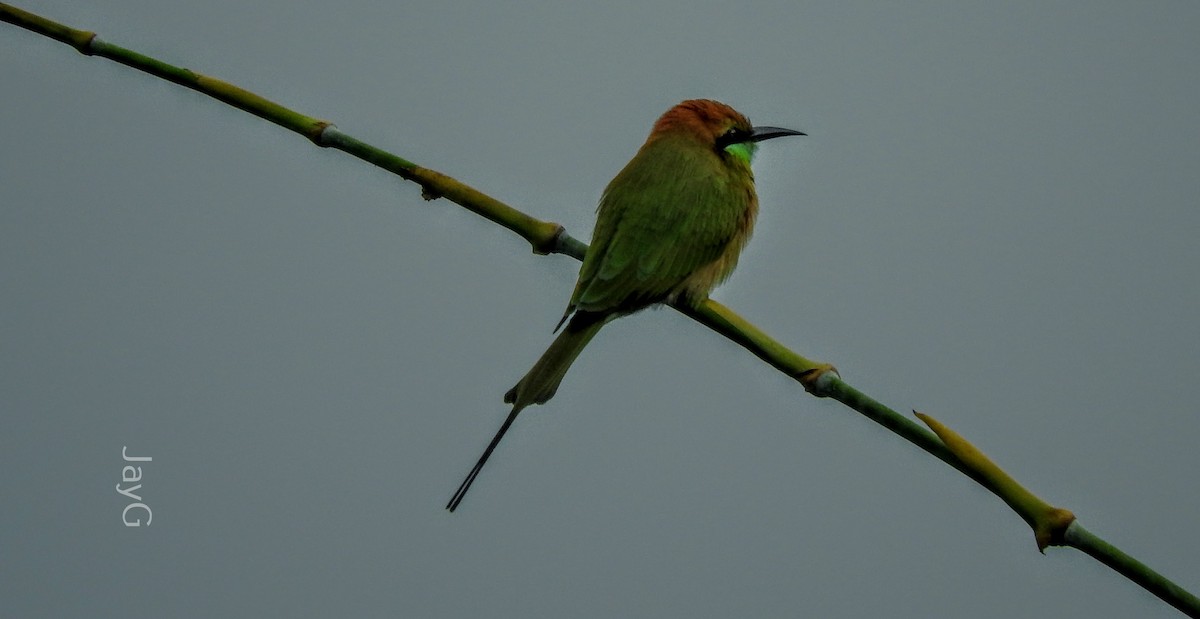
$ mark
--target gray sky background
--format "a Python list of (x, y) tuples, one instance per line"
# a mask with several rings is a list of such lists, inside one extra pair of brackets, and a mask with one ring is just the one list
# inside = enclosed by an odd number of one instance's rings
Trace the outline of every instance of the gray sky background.
[[(1176, 617), (1176, 612), (1076, 550), (1036, 551), (1028, 527), (1002, 503), (938, 461), (835, 403), (816, 399), (738, 347), (667, 309), (613, 323), (585, 352), (552, 402), (523, 414), (456, 515), (442, 507), (507, 412), (500, 398), (549, 343), (578, 268), (568, 257), (534, 257), (519, 238), (445, 201), (424, 203), (415, 186), (200, 95), (7, 25), (0, 25), (0, 402), (1, 594), (6, 616), (705, 617)], [(1200, 590), (1197, 378), (1200, 374), (1200, 114), (1200, 4), (1102, 2), (922, 3), (494, 3), (23, 1), (20, 6), (169, 62), (223, 78), (465, 182), (588, 239), (599, 191), (640, 145), (656, 117), (682, 98), (717, 97), (761, 123), (804, 129), (811, 137), (765, 143), (755, 166), (763, 212), (738, 272), (714, 296), (802, 354), (835, 363), (849, 382), (897, 409), (929, 412), (965, 435), (1045, 499), (1074, 510), (1086, 526), (1193, 591)], [(140, 494), (154, 511), (151, 527), (122, 526), (121, 447), (148, 461)]]

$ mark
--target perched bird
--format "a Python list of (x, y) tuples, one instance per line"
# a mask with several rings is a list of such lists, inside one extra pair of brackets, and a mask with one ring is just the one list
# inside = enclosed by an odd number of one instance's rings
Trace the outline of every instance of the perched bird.
[(553, 396), (571, 364), (606, 322), (659, 303), (701, 304), (711, 290), (731, 274), (752, 231), (757, 212), (757, 199), (750, 164), (759, 141), (783, 136), (807, 134), (777, 127), (752, 127), (746, 117), (725, 104), (710, 100), (687, 100), (671, 108), (658, 119), (644, 145), (608, 185), (600, 200), (595, 228), (571, 299), (555, 330), (566, 326), (524, 377), (504, 395), (504, 402), (513, 404), (511, 412), (446, 507), (453, 512), (521, 410), (533, 404), (543, 404)]

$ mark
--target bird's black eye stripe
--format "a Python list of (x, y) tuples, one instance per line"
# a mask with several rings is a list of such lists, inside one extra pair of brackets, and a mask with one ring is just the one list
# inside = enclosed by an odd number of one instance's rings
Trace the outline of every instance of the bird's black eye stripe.
[(723, 149), (729, 145), (744, 142), (751, 136), (751, 132), (746, 130), (740, 129), (736, 127), (732, 127), (716, 139), (716, 148)]

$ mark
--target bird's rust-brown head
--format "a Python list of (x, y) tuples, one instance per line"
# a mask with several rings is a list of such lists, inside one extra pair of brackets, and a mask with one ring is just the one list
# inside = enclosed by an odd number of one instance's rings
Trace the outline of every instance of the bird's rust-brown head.
[(716, 143), (717, 138), (732, 130), (738, 130), (748, 133), (753, 129), (747, 118), (728, 105), (717, 101), (705, 99), (686, 100), (674, 106), (662, 115), (655, 123), (652, 134), (688, 133), (705, 141)]
[(650, 141), (669, 136), (685, 136), (711, 146), (719, 151), (725, 151), (748, 163), (753, 156), (756, 143), (768, 139), (790, 135), (807, 135), (798, 131), (773, 127), (753, 127), (747, 117), (725, 104), (714, 100), (696, 99), (684, 101), (672, 107), (657, 120), (650, 135)]

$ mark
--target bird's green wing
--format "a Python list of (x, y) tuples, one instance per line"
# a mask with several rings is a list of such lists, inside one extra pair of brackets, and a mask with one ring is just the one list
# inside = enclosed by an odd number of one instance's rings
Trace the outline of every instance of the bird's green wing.
[(587, 311), (632, 311), (663, 299), (692, 273), (719, 258), (737, 232), (752, 196), (752, 178), (743, 178), (729, 169), (717, 154), (708, 149), (662, 142), (648, 145), (613, 179), (602, 198), (591, 248), (586, 257), (572, 301), (574, 308)]

